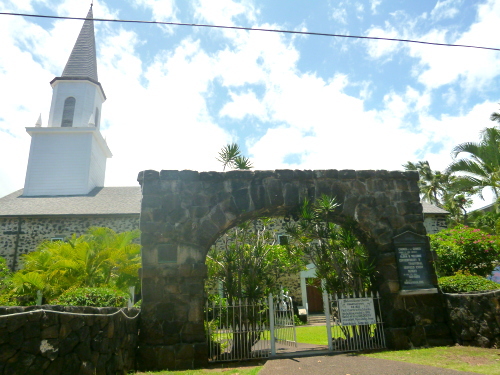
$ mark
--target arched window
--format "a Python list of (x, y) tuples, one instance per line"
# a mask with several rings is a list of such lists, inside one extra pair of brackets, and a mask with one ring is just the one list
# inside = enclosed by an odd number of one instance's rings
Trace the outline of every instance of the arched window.
[(67, 97), (64, 103), (63, 114), (62, 118), (61, 127), (72, 127), (73, 123), (75, 108), (76, 101), (74, 97)]
[(99, 127), (100, 119), (100, 113), (98, 108), (96, 106), (95, 113), (95, 127)]

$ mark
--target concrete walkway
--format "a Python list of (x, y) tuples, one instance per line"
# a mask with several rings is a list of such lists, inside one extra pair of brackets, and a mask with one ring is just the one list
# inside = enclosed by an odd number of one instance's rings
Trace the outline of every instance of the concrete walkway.
[(478, 373), (457, 371), (428, 366), (407, 363), (403, 362), (370, 358), (352, 354), (338, 354), (336, 355), (327, 355), (302, 357), (300, 356), (293, 356), (286, 358), (278, 358), (269, 359), (259, 373), (259, 375), (294, 375), (298, 374), (303, 375), (473, 375)]

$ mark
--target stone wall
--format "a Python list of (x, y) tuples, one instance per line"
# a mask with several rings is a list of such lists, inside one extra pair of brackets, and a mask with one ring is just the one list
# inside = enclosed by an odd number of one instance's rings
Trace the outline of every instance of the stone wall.
[[(138, 179), (142, 187), (143, 197), (141, 205), (142, 289), (143, 296), (139, 342), (138, 365), (143, 370), (177, 369), (201, 366), (207, 357), (207, 346), (203, 329), (204, 281), (207, 275), (205, 257), (211, 245), (225, 232), (242, 222), (264, 216), (273, 217), (293, 216), (303, 199), (315, 200), (324, 194), (336, 197), (340, 205), (332, 216), (332, 221), (341, 224), (352, 220), (356, 221), (356, 236), (367, 248), (377, 271), (375, 286), (382, 298), (382, 313), (389, 348), (401, 349), (424, 345), (433, 339), (435, 343), (448, 340), (449, 330), (443, 319), (444, 300), (440, 294), (406, 297), (401, 292), (393, 237), (409, 232), (422, 236), (426, 234), (418, 188), (418, 173), (413, 171), (295, 170), (277, 170), (273, 171), (231, 171), (226, 173), (186, 171), (146, 171), (140, 173)], [(427, 241), (424, 246), (431, 285), (437, 286), (437, 279), (432, 266), (432, 255)], [(406, 300), (413, 300), (414, 306), (406, 306)]]
[(469, 294), (445, 294), (445, 296), (448, 312), (448, 323), (455, 341), (461, 345), (467, 345), (483, 347), (495, 347), (500, 348), (500, 290), (490, 292)]
[(0, 255), (6, 259), (9, 267), (16, 270), (20, 268), (20, 256), (35, 250), (38, 245), (43, 241), (53, 238), (65, 238), (70, 236), (74, 233), (81, 235), (89, 228), (94, 226), (103, 227), (108, 227), (117, 232), (127, 231), (139, 228), (139, 215), (109, 216), (100, 215), (102, 216), (71, 216), (39, 217), (0, 217)]
[(62, 374), (126, 374), (135, 368), (135, 357), (137, 345), (139, 309), (100, 308), (42, 305), (26, 307), (0, 307), (0, 374), (49, 374), (53, 375)]

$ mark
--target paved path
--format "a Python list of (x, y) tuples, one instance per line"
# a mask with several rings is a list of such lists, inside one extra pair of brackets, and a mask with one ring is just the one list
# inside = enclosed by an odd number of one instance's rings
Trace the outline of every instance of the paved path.
[(339, 354), (335, 355), (327, 355), (302, 357), (296, 356), (285, 358), (277, 358), (268, 360), (258, 375), (369, 375), (475, 375), (476, 373), (451, 370), (390, 360), (377, 359), (350, 354)]

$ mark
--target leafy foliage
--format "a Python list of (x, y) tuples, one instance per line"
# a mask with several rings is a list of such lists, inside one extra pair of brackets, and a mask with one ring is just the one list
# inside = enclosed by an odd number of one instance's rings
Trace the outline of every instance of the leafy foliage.
[(484, 277), (478, 276), (459, 274), (459, 275), (443, 277), (438, 279), (438, 283), (442, 291), (446, 293), (462, 293), (478, 291), (484, 291), (495, 290), (500, 289), (500, 284), (494, 282), (490, 280), (485, 279)]
[(354, 233), (356, 223), (350, 221), (343, 226), (335, 225), (330, 219), (338, 205), (335, 199), (327, 196), (323, 196), (314, 203), (305, 200), (301, 207), (299, 221), (295, 224), (289, 224), (286, 229), (287, 233), (293, 238), (294, 242), (291, 247), (300, 248), (307, 254), (316, 267), (316, 273), (317, 277), (325, 280), (327, 292), (350, 293), (368, 290), (371, 286), (371, 278), (374, 273), (374, 265), (370, 262), (366, 248), (359, 242)]
[(490, 188), (498, 199), (500, 191), (500, 129), (496, 127), (492, 128), (485, 128), (481, 133), (481, 138), (480, 142), (466, 142), (456, 146), (452, 152), (454, 159), (459, 155), (465, 154), (465, 157), (453, 161), (448, 168), (448, 172), (452, 173), (457, 172), (463, 173), (462, 177), (469, 187), (478, 189), (479, 196), (482, 198), (482, 190), (485, 188)]
[(438, 275), (443, 276), (451, 276), (458, 272), (468, 272), (474, 275), (485, 276), (489, 275), (499, 262), (500, 251), (499, 250), (499, 237), (487, 234), (479, 229), (476, 229), (465, 226), (459, 226), (453, 229), (444, 230), (436, 234), (430, 235), (432, 250), (436, 252), (438, 258), (436, 263)]
[(36, 298), (37, 291), (41, 291), (45, 302), (52, 300), (68, 290), (80, 287), (100, 287), (105, 286), (125, 290), (130, 286), (139, 287), (138, 269), (140, 268), (140, 245), (132, 242), (139, 237), (139, 231), (116, 233), (108, 228), (95, 227), (89, 229), (86, 234), (78, 237), (74, 234), (67, 242), (59, 241), (53, 242), (49, 241), (43, 242), (34, 252), (23, 255), (22, 260), (24, 268), (13, 275), (10, 293), (20, 305), (32, 304)]
[(78, 288), (69, 290), (60, 295), (59, 297), (52, 301), (52, 303), (57, 305), (80, 306), (105, 307), (125, 307), (129, 298), (128, 293), (119, 290), (102, 287), (98, 288)]
[(253, 168), (251, 161), (246, 157), (242, 155), (238, 145), (235, 143), (225, 145), (219, 153), (217, 160), (223, 164), (223, 171), (228, 167), (239, 170), (248, 170)]
[(223, 288), (229, 300), (245, 298), (253, 300), (257, 300), (266, 297), (276, 287), (278, 279), (285, 274), (297, 272), (303, 268), (302, 253), (289, 251), (285, 246), (278, 245), (275, 233), (268, 229), (271, 218), (262, 218), (254, 222), (247, 221), (226, 234), (222, 239), (222, 247), (213, 246), (207, 256), (207, 262), (209, 279), (207, 283), (207, 288), (213, 290), (218, 287), (217, 283), (222, 282)]
[(471, 195), (475, 194), (476, 190), (471, 187), (463, 177), (453, 176), (450, 171), (443, 172), (432, 170), (428, 161), (420, 161), (416, 163), (408, 162), (402, 166), (407, 170), (414, 170), (419, 172), (419, 180), (418, 184), (420, 189), (422, 200), (442, 208), (450, 212), (449, 220), (453, 223), (463, 223), (466, 208), (471, 206), (472, 202)]

